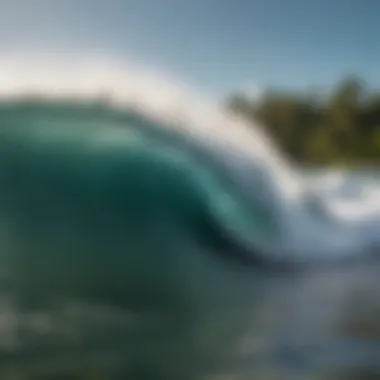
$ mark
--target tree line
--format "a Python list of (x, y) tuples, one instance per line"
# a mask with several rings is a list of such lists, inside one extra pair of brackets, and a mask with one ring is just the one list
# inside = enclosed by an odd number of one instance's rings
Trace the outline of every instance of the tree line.
[(370, 90), (361, 79), (354, 77), (348, 77), (339, 82), (334, 88), (329, 95), (273, 90), (268, 90), (261, 96), (259, 101), (253, 102), (241, 94), (235, 94), (228, 99), (227, 105), (232, 111), (244, 116), (250, 120), (259, 122), (269, 133), (280, 147), (284, 151), (293, 159), (300, 163), (311, 165), (329, 164), (347, 166), (366, 164), (372, 164), (380, 162), (380, 91)]

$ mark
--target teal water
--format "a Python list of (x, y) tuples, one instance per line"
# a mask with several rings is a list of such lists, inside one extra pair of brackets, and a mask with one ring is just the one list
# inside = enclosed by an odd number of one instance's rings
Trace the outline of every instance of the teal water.
[[(0, 146), (1, 251), (2, 285), (6, 299), (12, 294), (13, 307), (21, 314), (30, 315), (15, 330), (15, 348), (7, 348), (2, 364), (5, 370), (13, 366), (12, 354), (32, 366), (45, 360), (48, 351), (55, 353), (58, 371), (70, 371), (70, 364), (65, 364), (66, 356), (80, 355), (92, 357), (84, 367), (98, 365), (122, 377), (180, 379), (192, 378), (226, 355), (248, 316), (244, 311), (247, 295), (257, 293), (258, 287), (247, 287), (255, 268), (247, 269), (234, 259), (233, 245), (226, 245), (224, 237), (228, 232), (238, 235), (243, 233), (275, 235), (275, 218), (259, 206), (249, 204), (207, 156), (179, 138), (140, 116), (106, 109), (90, 108), (83, 105), (37, 104), (4, 104), (1, 111)], [(29, 319), (42, 313), (42, 334), (31, 327)], [(40, 363), (36, 371), (43, 371)]]
[[(365, 312), (371, 316), (366, 327), (379, 315), (367, 305), (377, 305), (376, 283), (380, 271), (373, 265), (359, 265), (348, 271), (306, 274), (270, 270), (264, 265), (265, 253), (251, 249), (247, 253), (240, 243), (245, 239), (277, 240), (282, 228), (274, 205), (250, 201), (225, 171), (206, 151), (181, 135), (168, 132), (157, 123), (130, 111), (118, 111), (106, 106), (72, 102), (49, 103), (37, 102), (2, 103), (0, 110), (0, 266), (1, 270), (0, 337), (0, 378), (47, 379), (165, 379), (242, 378), (263, 378), (268, 369), (273, 378), (294, 378), (295, 372), (308, 376), (317, 374), (318, 347), (330, 347), (333, 352), (341, 351), (337, 342), (359, 339), (366, 329), (345, 327), (346, 315), (365, 320)], [(373, 297), (359, 308), (351, 307), (351, 296), (364, 300), (363, 294)], [(290, 346), (299, 353), (311, 352), (295, 361), (289, 358)], [(285, 346), (285, 353), (274, 354)], [(371, 327), (376, 337), (376, 325)]]

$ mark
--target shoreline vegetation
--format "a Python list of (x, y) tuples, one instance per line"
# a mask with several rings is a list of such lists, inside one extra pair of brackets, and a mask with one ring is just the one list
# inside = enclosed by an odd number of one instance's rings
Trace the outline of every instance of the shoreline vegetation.
[(249, 120), (258, 120), (280, 148), (294, 161), (306, 166), (334, 166), (347, 168), (370, 167), (376, 166), (380, 161), (380, 90), (370, 89), (360, 77), (350, 76), (339, 82), (327, 96), (312, 91), (308, 93), (282, 90), (267, 90), (257, 102), (252, 102), (242, 94), (237, 93), (228, 98), (226, 104), (229, 109), (245, 117)]

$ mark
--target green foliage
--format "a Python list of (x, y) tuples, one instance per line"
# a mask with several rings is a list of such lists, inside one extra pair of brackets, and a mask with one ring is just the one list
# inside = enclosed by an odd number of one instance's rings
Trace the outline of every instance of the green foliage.
[(380, 93), (369, 91), (361, 79), (351, 76), (340, 82), (328, 97), (315, 95), (314, 93), (299, 93), (271, 90), (267, 91), (258, 103), (254, 104), (240, 95), (231, 97), (228, 105), (232, 111), (244, 116), (249, 119), (261, 122), (281, 148), (291, 157), (301, 163), (310, 164), (348, 165), (371, 164), (380, 160)]

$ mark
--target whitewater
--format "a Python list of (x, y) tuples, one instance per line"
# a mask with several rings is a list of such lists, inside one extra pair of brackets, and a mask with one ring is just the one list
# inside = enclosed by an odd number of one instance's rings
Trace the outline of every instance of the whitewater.
[[(115, 59), (13, 54), (0, 58), (0, 112), (3, 116), (0, 131), (0, 195), (7, 201), (1, 205), (1, 281), (3, 296), (0, 331), (17, 349), (25, 343), (12, 337), (19, 325), (28, 326), (31, 341), (49, 341), (53, 330), (46, 327), (46, 304), (22, 313), (9, 299), (9, 284), (16, 269), (21, 271), (22, 292), (32, 292), (25, 298), (32, 303), (40, 294), (65, 295), (63, 302), (48, 307), (50, 318), (70, 322), (63, 333), (65, 347), (68, 331), (81, 331), (91, 342), (98, 341), (90, 335), (97, 329), (118, 342), (106, 340), (120, 355), (99, 349), (89, 357), (95, 362), (118, 363), (131, 362), (136, 374), (147, 379), (200, 379), (204, 362), (213, 359), (221, 377), (229, 372), (239, 377), (243, 371), (249, 377), (263, 370), (257, 363), (266, 364), (282, 379), (287, 378), (273, 369), (290, 367), (289, 378), (294, 379), (296, 373), (327, 369), (378, 368), (380, 350), (366, 344), (365, 328), (350, 328), (351, 319), (368, 326), (378, 320), (380, 307), (379, 277), (380, 273), (380, 172), (375, 168), (356, 172), (332, 169), (308, 170), (289, 160), (273, 143), (262, 127), (231, 114), (217, 101), (208, 99), (181, 82), (148, 67)], [(155, 197), (174, 209), (175, 223), (166, 214)], [(139, 203), (139, 194), (134, 186), (148, 188), (146, 203)], [(13, 251), (26, 260), (20, 269), (12, 257)], [(0, 372), (9, 359), (0, 348)], [(157, 220), (151, 218), (147, 204), (157, 208)], [(126, 209), (135, 213), (133, 221), (122, 213)], [(111, 311), (97, 303), (111, 301)], [(36, 222), (39, 215), (46, 215), (45, 224)], [(152, 367), (151, 373), (143, 371), (145, 361)], [(131, 191), (133, 202), (120, 189)], [(39, 191), (39, 181), (50, 186)], [(75, 297), (87, 301), (85, 309)], [(65, 352), (64, 360), (76, 360)], [(146, 257), (134, 257), (134, 249), (138, 252)], [(244, 254), (243, 266), (236, 258)], [(26, 361), (31, 352), (20, 354)]]

